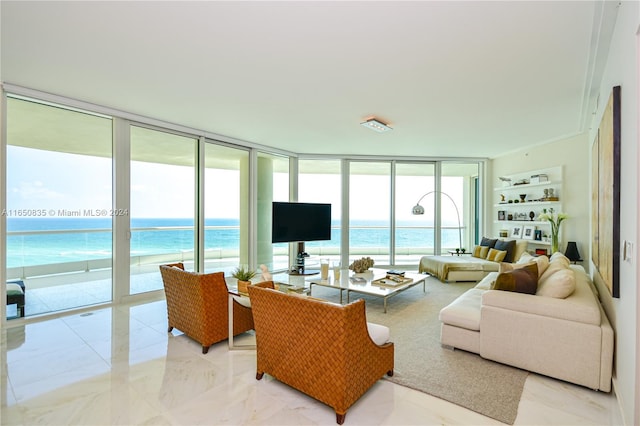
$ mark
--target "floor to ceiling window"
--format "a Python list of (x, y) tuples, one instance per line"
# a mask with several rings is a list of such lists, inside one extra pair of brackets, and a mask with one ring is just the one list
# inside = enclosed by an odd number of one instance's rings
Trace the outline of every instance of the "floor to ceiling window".
[(368, 162), (352, 161), (350, 165), (349, 186), (349, 258), (351, 262), (362, 257), (371, 257), (378, 264), (390, 264), (390, 248), (391, 234), (390, 230), (391, 218), (391, 162)]
[(130, 207), (131, 240), (130, 245), (131, 265), (130, 293), (134, 294), (163, 288), (158, 265), (177, 262), (184, 262), (187, 269), (194, 270), (195, 236), (196, 159), (197, 139), (137, 126), (131, 126)]
[[(435, 246), (435, 229), (434, 201), (436, 196), (435, 189), (435, 165), (431, 163), (396, 163), (395, 192), (395, 265), (417, 265), (421, 256), (434, 254)], [(418, 204), (424, 208), (424, 214), (414, 214), (413, 209)]]
[(470, 251), (476, 242), (475, 236), (478, 225), (476, 219), (476, 206), (479, 201), (475, 189), (475, 181), (479, 175), (479, 165), (476, 161), (471, 163), (457, 162), (441, 162), (441, 191), (449, 195), (449, 200), (442, 200), (440, 207), (442, 220), (441, 235), (441, 242), (442, 252), (453, 251), (457, 248)]
[(249, 264), (249, 151), (210, 143), (205, 143), (204, 148), (204, 178), (204, 211), (205, 217), (204, 250), (205, 272), (224, 271), (228, 276), (239, 264)]
[[(27, 316), (111, 301), (112, 227), (111, 215), (112, 211), (112, 122), (110, 118), (19, 98), (7, 97), (7, 209), (5, 213), (7, 224), (7, 280), (22, 280), (26, 289), (26, 301), (25, 312)], [(8, 309), (7, 316), (16, 315)]]
[(272, 218), (272, 201), (290, 201), (289, 162), (289, 157), (273, 155), (260, 152), (257, 155), (257, 231), (257, 265), (265, 264), (271, 270), (287, 270), (290, 266), (288, 244), (284, 243), (272, 244), (271, 234)]
[(298, 160), (298, 201), (310, 203), (327, 203), (331, 204), (332, 221), (331, 240), (325, 241), (312, 241), (305, 244), (306, 252), (311, 256), (320, 256), (336, 263), (340, 261), (341, 227), (342, 196), (341, 185), (341, 160), (321, 159), (323, 160), (312, 159), (314, 160)]

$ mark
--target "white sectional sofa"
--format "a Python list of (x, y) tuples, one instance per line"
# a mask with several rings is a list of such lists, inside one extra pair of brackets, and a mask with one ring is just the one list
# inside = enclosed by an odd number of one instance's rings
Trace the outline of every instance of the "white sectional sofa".
[[(611, 384), (614, 344), (614, 332), (599, 301), (595, 287), (581, 266), (570, 265), (565, 256), (554, 256), (550, 262), (538, 262), (539, 281), (536, 295), (517, 292), (491, 289), (499, 273), (494, 271), (488, 275), (475, 287), (464, 293), (440, 312), (442, 345), (477, 353), (484, 358), (606, 392), (611, 391)], [(563, 279), (556, 275), (554, 282), (552, 275), (562, 270)], [(523, 264), (530, 260), (525, 257), (519, 263)]]

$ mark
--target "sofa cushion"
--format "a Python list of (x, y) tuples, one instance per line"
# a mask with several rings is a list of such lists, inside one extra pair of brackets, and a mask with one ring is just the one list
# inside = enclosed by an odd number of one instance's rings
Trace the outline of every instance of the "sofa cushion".
[(543, 281), (541, 280), (536, 294), (540, 296), (559, 298), (565, 298), (571, 295), (575, 291), (576, 285), (576, 280), (574, 271), (568, 268), (564, 269), (560, 269), (549, 276)]
[(520, 268), (516, 268), (511, 271), (499, 273), (494, 283), (491, 288), (493, 290), (500, 290), (531, 294), (536, 294), (538, 277), (537, 264), (534, 262), (530, 264), (524, 265)]
[(538, 265), (538, 277), (540, 278), (544, 272), (545, 272), (549, 265), (549, 258), (543, 255), (539, 256), (533, 256), (528, 253), (524, 253), (516, 263), (508, 265), (516, 268), (534, 262)]
[(368, 333), (372, 340), (378, 345), (382, 345), (390, 341), (390, 330), (388, 327), (381, 325), (367, 322), (367, 327)]
[(490, 248), (486, 258), (487, 260), (497, 262), (501, 262), (505, 257), (507, 253), (506, 251), (499, 250), (493, 249), (495, 248)]
[(490, 272), (479, 282), (474, 286), (474, 288), (484, 290), (489, 290), (491, 289), (491, 285), (495, 282), (495, 280), (498, 274), (498, 272)]
[(440, 321), (447, 324), (475, 331), (480, 331), (480, 325), (481, 301), (482, 295), (486, 291), (479, 289), (473, 288), (468, 290), (439, 312), (439, 317)]
[(570, 264), (570, 261), (565, 255), (560, 252), (556, 252), (551, 255), (550, 260), (551, 261), (556, 261), (564, 263), (568, 268)]
[(489, 246), (484, 246), (478, 245), (474, 247), (474, 252), (473, 250), (472, 256), (477, 258), (486, 259), (489, 250)]
[(498, 240), (494, 246), (494, 249), (503, 251), (507, 252), (503, 260), (510, 263), (513, 261), (513, 257), (516, 244), (515, 240)]
[(482, 246), (486, 246), (490, 248), (494, 248), (495, 245), (498, 240), (499, 239), (492, 239), (484, 237), (483, 237), (480, 244)]

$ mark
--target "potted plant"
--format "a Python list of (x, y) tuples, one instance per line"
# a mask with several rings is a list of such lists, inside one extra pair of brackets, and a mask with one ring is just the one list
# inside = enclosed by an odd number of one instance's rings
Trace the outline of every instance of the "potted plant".
[(247, 286), (251, 284), (250, 280), (256, 275), (256, 272), (250, 269), (244, 265), (241, 265), (235, 269), (235, 270), (232, 274), (233, 277), (237, 279), (237, 287), (239, 292), (244, 293), (248, 293)]

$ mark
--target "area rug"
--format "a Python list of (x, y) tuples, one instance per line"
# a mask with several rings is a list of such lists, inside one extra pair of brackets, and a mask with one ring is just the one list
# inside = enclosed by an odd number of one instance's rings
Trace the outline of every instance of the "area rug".
[[(431, 276), (426, 283), (426, 293), (422, 293), (422, 286), (418, 285), (388, 300), (387, 314), (383, 312), (382, 299), (364, 296), (367, 308), (367, 321), (389, 326), (395, 347), (395, 361), (394, 376), (384, 379), (443, 399), (507, 424), (513, 424), (516, 418), (519, 402), (528, 372), (484, 359), (478, 355), (460, 350), (443, 349), (440, 344), (440, 323), (437, 316), (441, 309), (469, 288), (473, 287), (474, 283), (443, 283)], [(361, 296), (352, 293), (352, 298)]]

